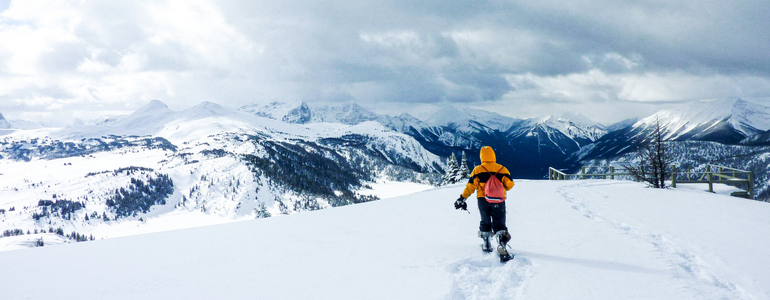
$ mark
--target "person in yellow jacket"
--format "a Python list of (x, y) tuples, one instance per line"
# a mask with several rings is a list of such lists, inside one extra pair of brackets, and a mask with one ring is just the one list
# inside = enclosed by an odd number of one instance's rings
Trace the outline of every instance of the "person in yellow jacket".
[(511, 179), (509, 170), (496, 162), (496, 156), (494, 150), (488, 146), (483, 146), (480, 151), (481, 165), (475, 167), (467, 184), (460, 197), (455, 201), (455, 208), (467, 207), (465, 200), (475, 191), (478, 202), (478, 206), (481, 218), (479, 229), (479, 235), (484, 241), (482, 247), (484, 251), (491, 252), (491, 246), (489, 240), (493, 235), (497, 237), (498, 244), (498, 250), (505, 247), (511, 237), (507, 230), (506, 221), (505, 194), (502, 199), (498, 198), (485, 197), (485, 186), (492, 176), (495, 176), (500, 182), (505, 190), (504, 194), (514, 186), (514, 181)]

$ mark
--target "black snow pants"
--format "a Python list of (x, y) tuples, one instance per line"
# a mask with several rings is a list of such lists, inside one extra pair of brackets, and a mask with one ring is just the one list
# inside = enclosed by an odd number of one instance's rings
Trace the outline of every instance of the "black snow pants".
[(507, 230), (506, 223), (506, 213), (505, 202), (497, 203), (488, 203), (485, 198), (477, 198), (479, 210), (481, 216), (481, 220), (479, 230), (485, 232), (492, 231), (497, 232), (501, 230)]

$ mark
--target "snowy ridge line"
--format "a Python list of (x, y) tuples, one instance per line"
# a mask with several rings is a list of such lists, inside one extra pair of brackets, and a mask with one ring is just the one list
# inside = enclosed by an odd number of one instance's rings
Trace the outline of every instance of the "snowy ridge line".
[(452, 278), (452, 285), (450, 293), (443, 298), (445, 299), (520, 299), (528, 279), (532, 276), (532, 262), (525, 257), (517, 256), (502, 266), (496, 254), (481, 254), (477, 257), (465, 259), (454, 263), (447, 266), (447, 271)]
[[(719, 295), (718, 299), (739, 299), (752, 300), (757, 298), (750, 294), (746, 290), (722, 275), (728, 273), (703, 261), (699, 256), (662, 235), (654, 233), (649, 233), (624, 223), (607, 218), (598, 213), (572, 193), (568, 192), (564, 187), (559, 187), (555, 190), (563, 196), (566, 201), (570, 203), (575, 211), (582, 213), (585, 217), (598, 223), (606, 224), (633, 237), (651, 244), (663, 254), (667, 255), (668, 259), (679, 272), (682, 279), (688, 279), (696, 284), (687, 285), (703, 295)], [(577, 186), (586, 186), (585, 181), (566, 187)]]

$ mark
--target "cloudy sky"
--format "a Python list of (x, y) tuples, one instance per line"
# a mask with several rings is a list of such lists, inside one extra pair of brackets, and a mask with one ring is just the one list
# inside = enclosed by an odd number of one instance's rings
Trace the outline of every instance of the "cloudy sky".
[(357, 0), (184, 0), (132, 1), (0, 0), (0, 112), (10, 118), (61, 120), (130, 112), (157, 98), (175, 109), (184, 109), (206, 100), (231, 107), (276, 101), (306, 101), (310, 103), (357, 103), (378, 112), (397, 113), (414, 106), (453, 103), (465, 104), (520, 118), (577, 112), (604, 123), (642, 115), (685, 102), (732, 97), (770, 97), (770, 2), (763, 0), (672, 1), (668, 0), (612, 1), (427, 0), (413, 1)]

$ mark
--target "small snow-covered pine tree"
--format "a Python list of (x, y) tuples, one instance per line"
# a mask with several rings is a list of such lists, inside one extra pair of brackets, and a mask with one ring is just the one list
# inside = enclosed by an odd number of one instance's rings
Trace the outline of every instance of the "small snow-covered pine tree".
[(446, 165), (445, 174), (442, 178), (442, 185), (452, 184), (457, 182), (456, 178), (459, 171), (459, 168), (457, 164), (457, 160), (453, 152), (447, 160)]
[(460, 182), (464, 181), (470, 177), (470, 172), (467, 163), (465, 152), (463, 151), (460, 165), (459, 169), (457, 173), (455, 182)]
[(267, 209), (265, 203), (260, 201), (259, 204), (254, 210), (256, 214), (256, 218), (267, 218), (271, 217), (271, 215)]

